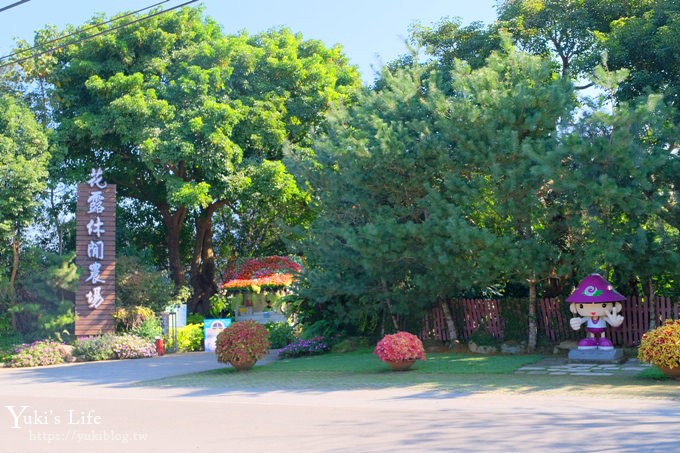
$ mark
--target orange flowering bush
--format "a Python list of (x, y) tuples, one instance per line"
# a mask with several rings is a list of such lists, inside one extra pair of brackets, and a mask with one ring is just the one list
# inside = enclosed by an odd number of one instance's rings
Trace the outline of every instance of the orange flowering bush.
[(426, 358), (424, 347), (420, 339), (416, 336), (410, 333), (401, 331), (394, 334), (384, 336), (377, 344), (374, 352), (381, 360), (394, 362), (406, 360), (414, 360), (416, 359), (425, 360)]
[(656, 366), (670, 368), (680, 367), (680, 320), (666, 320), (665, 324), (646, 333), (642, 336), (641, 343), (638, 350), (638, 359)]
[(252, 320), (247, 320), (233, 323), (219, 333), (216, 339), (216, 353), (218, 362), (236, 365), (243, 362), (247, 363), (256, 361), (268, 354), (270, 347), (269, 334), (265, 326)]

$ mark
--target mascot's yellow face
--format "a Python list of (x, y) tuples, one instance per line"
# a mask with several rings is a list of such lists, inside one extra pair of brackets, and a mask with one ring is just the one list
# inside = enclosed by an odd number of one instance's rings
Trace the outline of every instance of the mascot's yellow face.
[(570, 311), (583, 317), (597, 318), (598, 317), (606, 317), (608, 314), (613, 312), (615, 314), (620, 312), (622, 308), (621, 303), (605, 302), (607, 303), (574, 303), (570, 305)]

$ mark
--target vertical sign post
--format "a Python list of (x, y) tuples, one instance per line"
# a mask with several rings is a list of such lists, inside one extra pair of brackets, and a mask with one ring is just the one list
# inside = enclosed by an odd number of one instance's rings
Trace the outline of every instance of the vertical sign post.
[(76, 293), (76, 315), (75, 332), (76, 336), (98, 335), (115, 331), (115, 323), (113, 317), (115, 302), (115, 230), (116, 186), (105, 182), (101, 168), (92, 170), (88, 182), (79, 184), (78, 189), (76, 228), (76, 263), (81, 271), (80, 285)]

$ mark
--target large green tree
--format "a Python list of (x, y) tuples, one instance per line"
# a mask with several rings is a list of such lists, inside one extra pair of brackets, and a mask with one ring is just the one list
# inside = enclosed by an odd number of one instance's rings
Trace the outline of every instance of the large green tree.
[(437, 299), (512, 279), (528, 282), (532, 290), (530, 344), (536, 342), (536, 285), (555, 274), (560, 255), (556, 229), (549, 223), (560, 212), (545, 192), (550, 176), (542, 158), (557, 146), (559, 121), (570, 117), (573, 97), (568, 81), (554, 77), (550, 62), (513, 51), (508, 44), (505, 52), (493, 54), (486, 67), (475, 70), (459, 62), (452, 76), (453, 86), (447, 86), (449, 78), (430, 72), (427, 66), (417, 66), (384, 73), (385, 81), (356, 107), (339, 118), (326, 138), (322, 137), (315, 147), (317, 160), (308, 170), (310, 184), (315, 188), (321, 212), (312, 225), (312, 234), (306, 248), (310, 264), (307, 287), (302, 294), (321, 304), (328, 321), (371, 316), (378, 327), (385, 316), (391, 328), (401, 328), (400, 320), (416, 318)]
[(458, 157), (452, 144), (447, 142), (444, 129), (450, 124), (441, 121), (449, 110), (446, 97), (433, 82), (437, 77), (425, 80), (422, 67), (413, 66), (386, 72), (380, 89), (362, 97), (354, 108), (336, 112), (327, 134), (320, 136), (314, 147), (314, 158), (302, 162), (297, 176), (314, 189), (314, 201), (318, 211), (302, 248), (309, 264), (296, 312), (302, 321), (326, 332), (340, 329), (365, 334), (375, 334), (385, 330), (416, 329), (425, 309), (443, 297), (478, 284), (485, 285), (492, 267), (478, 264), (476, 248), (485, 240), (457, 207), (455, 196), (444, 195), (446, 184), (460, 186), (460, 169), (454, 164)]
[(680, 40), (680, 4), (673, 0), (655, 0), (643, 2), (644, 6), (633, 10), (628, 15), (612, 20), (610, 31), (598, 35), (601, 45), (608, 51), (608, 64), (611, 69), (625, 69), (629, 71), (629, 77), (621, 83), (616, 92), (617, 98), (621, 100), (633, 100), (649, 91), (656, 92), (663, 92), (666, 102), (678, 109), (680, 108), (680, 51), (677, 44)]
[[(642, 287), (646, 300), (654, 300), (657, 283), (672, 281), (680, 264), (678, 226), (672, 220), (677, 212), (677, 187), (673, 179), (678, 165), (676, 152), (679, 137), (677, 128), (672, 121), (672, 114), (659, 94), (633, 102), (621, 104), (611, 111), (597, 111), (586, 114), (563, 139), (564, 146), (554, 155), (554, 190), (564, 196), (570, 206), (568, 219), (570, 238), (574, 243), (575, 267), (582, 276), (597, 270), (606, 273), (621, 285), (634, 284)], [(649, 304), (652, 327), (656, 319), (655, 304)], [(622, 291), (631, 292), (624, 285)]]
[(250, 174), (270, 160), (280, 160), (284, 143), (307, 147), (309, 131), (323, 126), (324, 112), (334, 103), (350, 99), (360, 84), (358, 71), (349, 65), (340, 47), (328, 48), (318, 41), (307, 41), (286, 29), (274, 30), (254, 36), (243, 33), (226, 37), (213, 20), (203, 17), (200, 9), (185, 8), (180, 11), (164, 14), (68, 47), (56, 55), (55, 63), (46, 69), (51, 87), (51, 100), (57, 131), (56, 138), (67, 166), (79, 172), (73, 179), (82, 179), (88, 166), (100, 166), (106, 169), (108, 182), (117, 184), (122, 196), (137, 199), (157, 208), (165, 228), (169, 265), (176, 286), (182, 285), (186, 267), (180, 255), (182, 227), (189, 218), (193, 222), (194, 238), (189, 273), (194, 292), (191, 310), (207, 311), (209, 298), (217, 290), (212, 221), (216, 211), (238, 205), (240, 195), (247, 192)]
[(0, 273), (0, 284), (5, 283), (9, 286), (10, 305), (14, 303), (14, 290), (18, 272), (22, 238), (26, 228), (33, 219), (39, 194), (46, 188), (48, 155), (47, 148), (47, 138), (44, 130), (32, 113), (21, 101), (10, 95), (0, 94), (0, 251), (9, 271)]
[(452, 127), (449, 132), (468, 157), (466, 165), (475, 169), (475, 176), (486, 197), (473, 215), (478, 226), (491, 231), (507, 245), (505, 252), (497, 258), (506, 278), (527, 284), (529, 289), (529, 308), (528, 345), (531, 350), (536, 344), (537, 285), (560, 273), (560, 268), (564, 266), (562, 244), (560, 240), (562, 207), (550, 192), (551, 170), (546, 163), (546, 157), (553, 153), (559, 145), (559, 126), (570, 121), (574, 107), (571, 83), (563, 78), (555, 78), (550, 61), (514, 51), (506, 41), (506, 52), (493, 54), (487, 61), (487, 66), (465, 74), (464, 65), (455, 81), (459, 101), (454, 108), (460, 120), (458, 127)]

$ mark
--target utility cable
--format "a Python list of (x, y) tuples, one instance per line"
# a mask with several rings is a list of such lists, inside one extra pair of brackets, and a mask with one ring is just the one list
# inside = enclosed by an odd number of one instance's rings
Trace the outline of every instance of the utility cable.
[(83, 38), (67, 43), (30, 55), (30, 56), (17, 59), (0, 64), (0, 69), (32, 59), (37, 57), (63, 48), (72, 45), (115, 31), (146, 20), (185, 6), (198, 1), (199, 0), (189, 0), (189, 1), (161, 11), (147, 15), (147, 16), (126, 23)]
[(0, 8), (0, 12), (7, 10), (20, 5), (29, 1), (31, 0), (21, 0), (14, 3), (4, 7)]
[[(44, 43), (40, 46), (51, 44), (56, 42), (90, 30), (122, 19), (141, 12), (150, 9), (167, 2), (171, 0), (165, 0), (146, 7), (111, 19), (105, 22), (102, 22), (66, 35), (60, 36)], [(7, 55), (0, 57), (0, 60), (4, 60), (19, 54), (25, 53), (32, 50), (34, 50), (39, 46), (34, 46), (26, 49), (21, 49)], [(24, 0), (29, 1), (31, 0)]]

